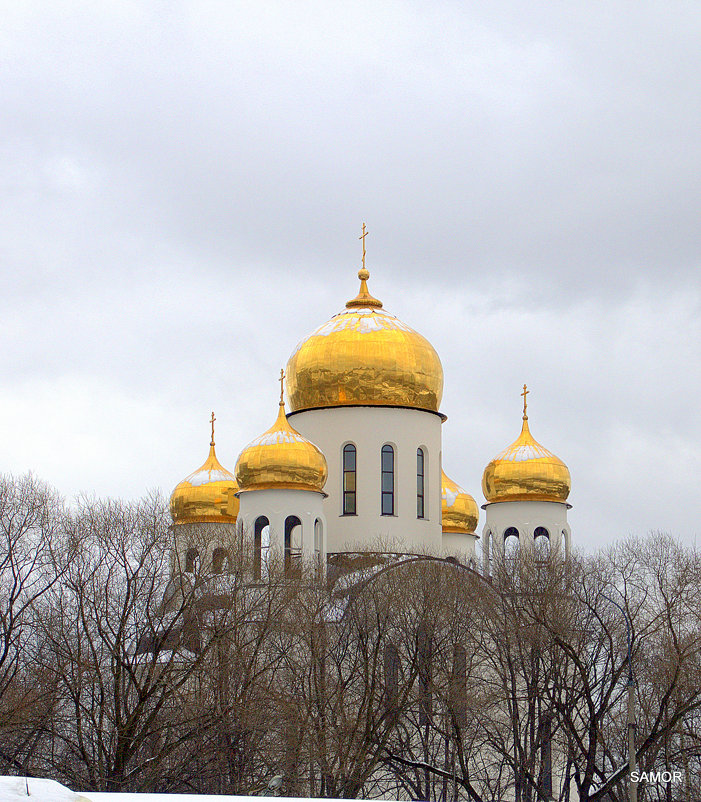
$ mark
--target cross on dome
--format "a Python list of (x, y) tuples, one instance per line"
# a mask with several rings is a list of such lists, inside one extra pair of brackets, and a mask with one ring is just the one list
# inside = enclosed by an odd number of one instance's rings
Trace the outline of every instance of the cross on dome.
[(355, 308), (382, 308), (383, 305), (381, 301), (373, 297), (369, 292), (367, 284), (370, 274), (365, 265), (366, 255), (366, 250), (365, 239), (368, 233), (364, 222), (362, 225), (362, 234), (359, 238), (362, 242), (363, 246), (362, 257), (362, 266), (358, 273), (358, 277), (361, 283), (359, 293), (354, 299), (350, 300), (346, 303), (346, 308), (350, 309)]
[(362, 269), (365, 270), (366, 246), (365, 240), (368, 233), (366, 229), (366, 225), (363, 221), (362, 228), (362, 234), (359, 238), (362, 242)]

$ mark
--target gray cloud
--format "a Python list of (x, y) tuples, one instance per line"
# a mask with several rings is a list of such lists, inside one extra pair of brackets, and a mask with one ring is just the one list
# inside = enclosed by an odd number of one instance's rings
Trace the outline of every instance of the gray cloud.
[(444, 462), (450, 474), (478, 498), (482, 466), (518, 434), (520, 384), (531, 384), (533, 434), (568, 463), (574, 477), (572, 522), (585, 546), (655, 527), (695, 537), (701, 438), (699, 419), (699, 248), (700, 11), (692, 5), (490, 3), (473, 9), (454, 3), (266, 4), (245, 3), (89, 4), (4, 4), (0, 154), (3, 376), (0, 458), (3, 470), (33, 469), (63, 490), (135, 495), (154, 485), (168, 489), (205, 458), (208, 410), (217, 409), (221, 459), (231, 468), (241, 447), (270, 423), (275, 410), (275, 376), (297, 341), (354, 295), (360, 221), (369, 221), (372, 288), (393, 312), (430, 338), (446, 365)]

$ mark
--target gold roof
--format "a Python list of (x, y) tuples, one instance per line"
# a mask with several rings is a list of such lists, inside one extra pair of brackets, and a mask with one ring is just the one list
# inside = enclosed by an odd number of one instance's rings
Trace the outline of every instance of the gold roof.
[(171, 495), (170, 504), (170, 512), (175, 524), (206, 522), (235, 523), (238, 514), (239, 501), (235, 494), (239, 490), (235, 477), (221, 465), (216, 456), (214, 438), (214, 416), (212, 412), (212, 434), (209, 455), (204, 464), (178, 484)]
[(255, 439), (241, 452), (236, 465), (236, 476), (241, 492), (258, 489), (275, 488), (281, 489), (285, 488), (307, 490), (322, 492), (327, 478), (327, 462), (321, 450), (291, 427), (286, 417), (284, 403), (281, 397), (277, 419), (267, 431)]
[(569, 495), (571, 484), (570, 474), (566, 465), (556, 456), (537, 442), (530, 433), (526, 411), (525, 397), (528, 392), (524, 384), (524, 408), (522, 430), (517, 440), (492, 460), (484, 470), (482, 482), (483, 493), (488, 502), (527, 500), (535, 500), (565, 502)]
[(473, 497), (461, 488), (442, 471), (441, 483), (442, 503), (442, 532), (448, 532), (474, 534), (477, 527), (479, 514), (477, 505)]
[(370, 273), (364, 267), (357, 273), (361, 283), (358, 295), (347, 303), (345, 309), (320, 326), (297, 346), (287, 362), (287, 389), (291, 410), (296, 411), (314, 408), (358, 405), (399, 406), (438, 412), (443, 390), (443, 370), (438, 354), (426, 339), (383, 308), (382, 302), (370, 295), (367, 284)]

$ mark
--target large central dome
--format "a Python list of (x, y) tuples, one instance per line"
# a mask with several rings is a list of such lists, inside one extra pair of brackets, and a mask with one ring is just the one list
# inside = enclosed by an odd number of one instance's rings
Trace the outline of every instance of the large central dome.
[(291, 410), (297, 411), (315, 408), (363, 405), (405, 407), (438, 412), (443, 390), (443, 370), (438, 354), (425, 338), (382, 308), (382, 302), (372, 297), (367, 288), (368, 270), (362, 269), (358, 274), (362, 284), (358, 296), (346, 304), (346, 308), (318, 328), (298, 345), (287, 363), (287, 389)]

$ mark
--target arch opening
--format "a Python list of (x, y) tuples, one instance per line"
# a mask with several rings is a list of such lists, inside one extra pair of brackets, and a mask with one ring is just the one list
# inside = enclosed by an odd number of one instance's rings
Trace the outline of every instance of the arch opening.
[(302, 525), (300, 520), (297, 516), (291, 515), (285, 519), (284, 530), (284, 570), (285, 576), (292, 578), (299, 578), (301, 574), (302, 542)]
[(505, 559), (513, 559), (518, 554), (519, 548), (519, 530), (515, 527), (508, 527), (504, 532), (503, 536), (504, 542), (504, 555)]
[(199, 562), (199, 553), (197, 549), (192, 547), (187, 550), (186, 555), (186, 559), (185, 572), (190, 573), (195, 573), (197, 567)]
[(212, 572), (215, 574), (219, 574), (223, 573), (226, 567), (227, 572), (231, 572), (231, 562), (229, 553), (225, 548), (221, 547), (214, 548), (212, 559)]
[(269, 519), (265, 516), (259, 516), (254, 523), (254, 541), (253, 564), (253, 574), (254, 580), (260, 580), (262, 577), (262, 568), (264, 561), (264, 549), (266, 555), (269, 544)]
[(534, 550), (536, 559), (543, 561), (549, 559), (551, 550), (550, 535), (548, 530), (542, 526), (537, 526), (534, 531)]

